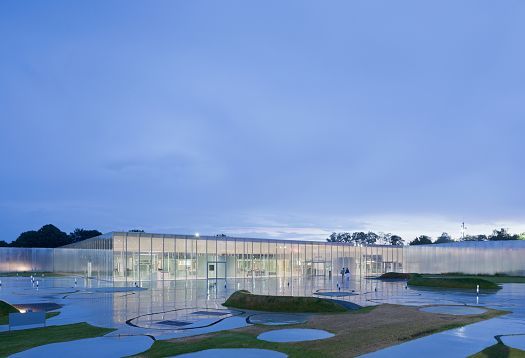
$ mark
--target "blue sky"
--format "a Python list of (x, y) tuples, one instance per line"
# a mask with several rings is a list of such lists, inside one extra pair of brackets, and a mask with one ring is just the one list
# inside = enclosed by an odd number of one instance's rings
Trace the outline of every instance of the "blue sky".
[(22, 232), (51, 222), (68, 232), (79, 226), (107, 231), (141, 228), (147, 231), (322, 239), (332, 231), (372, 230), (397, 233), (409, 239), (418, 234), (437, 235), (445, 230), (457, 236), (464, 219), (471, 233), (483, 233), (501, 225), (515, 232), (525, 231), (524, 155), (525, 111), (525, 3), (518, 1), (442, 1), (436, 2), (394, 1), (89, 1), (1, 1), (0, 6), (0, 222), (3, 240), (10, 241)]

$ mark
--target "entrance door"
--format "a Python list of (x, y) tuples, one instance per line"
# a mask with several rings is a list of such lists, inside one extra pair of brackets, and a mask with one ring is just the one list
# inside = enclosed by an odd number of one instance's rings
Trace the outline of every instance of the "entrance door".
[(208, 261), (207, 264), (207, 280), (226, 280), (227, 273), (226, 272), (226, 262), (222, 261)]
[(331, 269), (331, 266), (329, 262), (321, 261), (309, 261), (311, 262), (307, 262), (307, 275), (310, 276), (326, 276)]

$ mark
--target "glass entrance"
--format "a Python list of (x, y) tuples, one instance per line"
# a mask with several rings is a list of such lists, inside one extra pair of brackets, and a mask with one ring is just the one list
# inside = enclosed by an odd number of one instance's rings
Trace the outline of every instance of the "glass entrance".
[(225, 280), (227, 275), (226, 268), (226, 262), (224, 261), (208, 261), (207, 264), (207, 280)]
[(328, 276), (330, 271), (331, 271), (331, 263), (326, 261), (310, 261), (306, 263), (306, 272), (308, 276)]

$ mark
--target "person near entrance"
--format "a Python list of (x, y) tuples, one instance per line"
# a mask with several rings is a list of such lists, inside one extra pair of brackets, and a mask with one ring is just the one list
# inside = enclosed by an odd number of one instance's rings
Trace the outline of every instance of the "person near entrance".
[(349, 268), (346, 268), (345, 273), (346, 280), (349, 281), (350, 279), (350, 272)]
[(341, 276), (342, 283), (344, 283), (345, 268), (343, 267), (340, 272)]

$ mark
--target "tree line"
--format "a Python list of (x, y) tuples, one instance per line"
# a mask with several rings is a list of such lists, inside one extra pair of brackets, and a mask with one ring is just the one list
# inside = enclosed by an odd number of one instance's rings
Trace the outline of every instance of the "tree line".
[(39, 230), (32, 230), (21, 233), (15, 241), (8, 243), (5, 241), (0, 241), (0, 247), (25, 247), (48, 248), (54, 248), (78, 242), (101, 235), (103, 234), (97, 230), (88, 230), (81, 228), (77, 228), (72, 232), (68, 234), (62, 231), (52, 224), (43, 225)]
[(333, 232), (326, 240), (329, 242), (340, 242), (351, 243), (355, 246), (370, 245), (390, 245), (399, 246), (404, 245), (404, 240), (400, 236), (389, 233), (381, 233), (377, 234), (373, 232), (369, 231), (370, 232), (352, 232), (354, 233), (344, 232), (339, 233)]
[[(375, 233), (370, 231), (368, 232), (352, 232), (354, 233), (344, 232), (339, 233), (333, 232), (326, 240), (329, 242), (339, 242), (350, 243), (355, 246), (370, 245), (389, 245), (400, 246), (405, 244), (404, 239), (397, 235), (389, 233)], [(525, 240), (525, 233), (519, 234), (510, 234), (506, 229), (503, 228), (494, 230), (491, 235), (468, 235), (455, 241), (448, 233), (444, 232), (433, 241), (431, 237), (426, 235), (420, 235), (408, 243), (408, 245), (418, 245), (439, 244), (460, 241), (493, 241), (516, 240)]]

